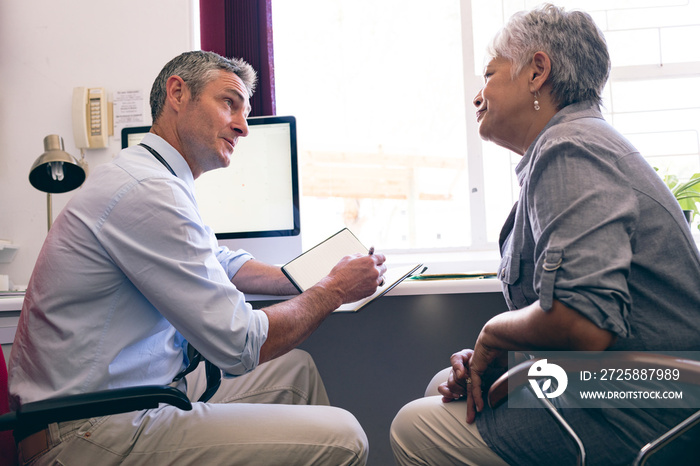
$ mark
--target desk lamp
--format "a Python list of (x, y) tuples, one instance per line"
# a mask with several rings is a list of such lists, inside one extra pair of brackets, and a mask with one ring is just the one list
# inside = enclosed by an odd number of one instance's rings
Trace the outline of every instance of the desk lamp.
[(52, 193), (64, 193), (78, 188), (84, 181), (86, 177), (86, 173), (80, 162), (71, 155), (64, 151), (64, 141), (59, 135), (49, 135), (44, 138), (44, 152), (32, 165), (29, 176), (30, 183), (37, 189), (47, 193), (47, 215), (48, 229), (50, 230), (52, 223)]

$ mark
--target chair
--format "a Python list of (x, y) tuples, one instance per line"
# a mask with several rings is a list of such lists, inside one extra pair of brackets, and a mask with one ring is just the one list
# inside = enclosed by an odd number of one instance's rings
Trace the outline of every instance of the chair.
[[(638, 369), (671, 370), (678, 369), (681, 376), (679, 382), (700, 386), (700, 362), (661, 354), (638, 352), (605, 352), (605, 361), (615, 360), (615, 364), (607, 367)], [(541, 359), (534, 358), (523, 362), (510, 369), (494, 382), (488, 391), (488, 403), (491, 408), (496, 408), (505, 402), (509, 394), (524, 385), (534, 392), (529, 382), (529, 369)], [(652, 455), (692, 428), (700, 422), (700, 409), (693, 414), (657, 438), (651, 440), (641, 448), (633, 464), (637, 466), (644, 465)], [(566, 371), (579, 374), (583, 371), (597, 372), (601, 370), (601, 353), (591, 353), (586, 357), (577, 352), (577, 357), (573, 359), (547, 358), (547, 363), (561, 365)], [(584, 466), (586, 461), (585, 447), (575, 431), (560, 414), (548, 398), (538, 398), (549, 413), (571, 438), (577, 446), (579, 452), (578, 464)]]
[(17, 464), (15, 442), (8, 433), (13, 430), (14, 438), (19, 440), (43, 429), (52, 423), (102, 416), (140, 410), (155, 408), (161, 403), (166, 403), (187, 411), (193, 409), (190, 401), (184, 393), (170, 386), (142, 386), (113, 389), (84, 394), (63, 396), (24, 404), (16, 411), (10, 413), (8, 403), (8, 388), (7, 371), (1, 346), (0, 349), (0, 466)]

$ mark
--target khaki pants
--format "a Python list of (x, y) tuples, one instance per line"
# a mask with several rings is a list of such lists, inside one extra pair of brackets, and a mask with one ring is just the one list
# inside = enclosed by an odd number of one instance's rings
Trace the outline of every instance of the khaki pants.
[(481, 436), (475, 424), (466, 424), (466, 401), (459, 401), (444, 403), (438, 393), (437, 386), (448, 379), (449, 367), (437, 374), (427, 388), (425, 397), (409, 403), (400, 410), (392, 423), (390, 441), (397, 465), (420, 465), (431, 466), (454, 465), (507, 466), (506, 462), (490, 449)]
[[(329, 406), (325, 389), (311, 357), (303, 351), (294, 350), (286, 355), (262, 365), (249, 374), (231, 379), (224, 379), (215, 396), (207, 403), (193, 403), (192, 411), (183, 411), (171, 406), (162, 405), (156, 409), (49, 425), (49, 450), (31, 463), (38, 465), (106, 465), (116, 464), (157, 466), (162, 465), (347, 465), (362, 465), (366, 463), (368, 452), (366, 435), (353, 415), (341, 409)], [(188, 397), (195, 400), (205, 387), (204, 364), (188, 376)]]

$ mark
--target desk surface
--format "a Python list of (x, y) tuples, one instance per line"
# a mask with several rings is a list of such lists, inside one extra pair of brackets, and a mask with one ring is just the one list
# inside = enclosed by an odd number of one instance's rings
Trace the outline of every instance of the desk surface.
[(0, 295), (0, 312), (7, 311), (17, 311), (21, 310), (22, 304), (24, 297), (23, 295), (19, 295), (5, 296)]

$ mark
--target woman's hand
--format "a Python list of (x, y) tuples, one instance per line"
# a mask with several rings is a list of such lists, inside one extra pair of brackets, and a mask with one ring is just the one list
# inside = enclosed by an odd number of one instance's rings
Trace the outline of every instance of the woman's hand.
[[(507, 366), (507, 360), (508, 354), (506, 350), (490, 347), (482, 343), (482, 334), (480, 334), (477, 340), (469, 365), (469, 371), (471, 375), (471, 383), (468, 384), (467, 409), (467, 423), (470, 424), (474, 422), (476, 417), (476, 413), (482, 411), (484, 403), (483, 399), (482, 386), (484, 382), (484, 375), (490, 369), (497, 369), (501, 371)], [(490, 378), (491, 382), (494, 378)]]
[(463, 350), (452, 355), (450, 359), (452, 368), (448, 381), (437, 388), (445, 402), (467, 397), (467, 423), (473, 423), (477, 413), (483, 410), (482, 382), (486, 378), (490, 382), (494, 380), (490, 369), (502, 372), (507, 366), (508, 351), (559, 350), (590, 351), (602, 351), (610, 347), (616, 340), (616, 336), (609, 331), (599, 328), (585, 316), (556, 300), (549, 311), (543, 311), (538, 301), (523, 309), (501, 313), (490, 319), (481, 330), (473, 350)]
[(438, 391), (443, 397), (443, 403), (465, 398), (467, 402), (467, 422), (470, 424), (474, 422), (477, 412), (481, 412), (483, 405), (482, 384), (485, 374), (489, 368), (497, 368), (501, 373), (503, 367), (507, 367), (507, 352), (486, 347), (478, 339), (474, 349), (465, 349), (452, 355), (450, 359), (452, 369), (447, 381), (438, 387)]
[(443, 401), (448, 402), (460, 399), (468, 395), (467, 386), (471, 379), (469, 377), (469, 362), (473, 354), (473, 350), (469, 349), (465, 349), (452, 355), (450, 359), (452, 369), (449, 374), (448, 381), (441, 384), (438, 388), (439, 393), (443, 396)]

